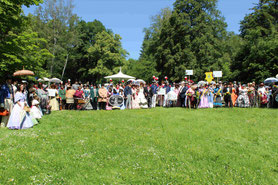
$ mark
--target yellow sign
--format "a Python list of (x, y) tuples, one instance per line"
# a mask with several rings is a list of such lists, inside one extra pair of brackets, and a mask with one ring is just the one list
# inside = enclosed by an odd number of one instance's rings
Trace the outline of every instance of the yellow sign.
[(205, 80), (210, 83), (214, 78), (213, 77), (213, 72), (206, 72), (206, 74), (205, 72), (206, 76)]

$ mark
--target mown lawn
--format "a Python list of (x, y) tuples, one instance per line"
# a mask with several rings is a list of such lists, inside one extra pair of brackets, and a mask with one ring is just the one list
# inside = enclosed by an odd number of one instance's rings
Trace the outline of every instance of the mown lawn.
[(222, 109), (188, 110), (177, 108), (169, 109), (158, 108), (149, 110), (111, 111), (68, 111), (56, 112), (43, 118), (40, 125), (28, 130), (16, 131), (0, 128), (0, 184), (144, 184), (274, 184), (278, 184), (278, 110), (264, 109)]

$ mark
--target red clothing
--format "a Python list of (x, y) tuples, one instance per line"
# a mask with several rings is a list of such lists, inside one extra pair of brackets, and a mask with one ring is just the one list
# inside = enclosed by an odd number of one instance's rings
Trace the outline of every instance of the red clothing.
[(78, 91), (80, 90), (76, 90), (75, 94), (73, 95), (77, 98), (83, 98), (83, 91), (82, 90)]

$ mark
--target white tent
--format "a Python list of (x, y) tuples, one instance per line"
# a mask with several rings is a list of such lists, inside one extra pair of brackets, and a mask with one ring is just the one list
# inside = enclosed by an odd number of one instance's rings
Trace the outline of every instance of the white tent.
[(104, 77), (106, 79), (134, 79), (136, 78), (122, 73), (121, 71), (121, 67), (120, 70), (118, 74), (113, 75)]

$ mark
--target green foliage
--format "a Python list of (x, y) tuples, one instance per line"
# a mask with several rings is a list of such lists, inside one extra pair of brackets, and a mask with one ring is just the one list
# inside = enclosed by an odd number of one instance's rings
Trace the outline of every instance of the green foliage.
[(47, 41), (39, 38), (37, 33), (33, 31), (31, 27), (29, 26), (30, 22), (29, 18), (22, 15), (22, 11), (21, 6), (23, 5), (27, 6), (39, 3), (41, 1), (22, 1), (18, 2), (10, 1), (1, 1), (0, 12), (1, 16), (0, 17), (1, 21), (0, 26), (1, 30), (0, 31), (1, 38), (0, 47), (0, 77), (4, 77), (8, 74), (11, 74), (17, 70), (21, 70), (24, 65), (26, 69), (33, 70), (38, 77), (42, 76), (48, 76), (44, 69), (44, 65), (47, 58), (51, 58), (51, 55), (48, 50), (44, 47)]
[(272, 76), (276, 76), (278, 69), (278, 21), (278, 2), (271, 0), (260, 0), (258, 4), (253, 8), (253, 12), (245, 17), (241, 24), (241, 36), (244, 42), (242, 46), (240, 51), (238, 52), (234, 62), (231, 69), (235, 71), (234, 76), (236, 78), (239, 80), (249, 81), (253, 80), (257, 82), (261, 82), (265, 79)]
[(115, 67), (119, 67), (123, 65), (127, 54), (127, 52), (122, 48), (121, 43), (121, 39), (120, 35), (115, 34), (106, 32), (107, 31), (103, 31), (101, 32), (96, 34), (95, 39), (95, 43), (88, 49), (88, 53), (91, 60), (92, 61), (96, 64), (94, 67), (89, 69), (89, 74), (93, 75), (95, 77), (94, 79), (98, 82), (103, 81), (103, 78), (108, 75), (112, 75), (113, 73), (118, 72)]
[(7, 184), (151, 184), (277, 184), (278, 142), (277, 134), (278, 124), (277, 110), (265, 109), (220, 109), (188, 110), (177, 108), (169, 109), (157, 108), (148, 110), (112, 111), (64, 111), (54, 112), (50, 115), (43, 117), (40, 124), (31, 129), (18, 131), (13, 131), (1, 128), (0, 136), (1, 140), (0, 145), (0, 184)]
[[(173, 81), (182, 80), (185, 74), (185, 69), (194, 69), (194, 80), (199, 80), (204, 79), (205, 72), (216, 70), (224, 70), (226, 75), (230, 74), (229, 68), (231, 60), (230, 55), (225, 47), (227, 34), (225, 29), (226, 27), (223, 17), (220, 16), (220, 12), (216, 8), (216, 0), (201, 0), (197, 1), (193, 0), (177, 0), (174, 5), (174, 11), (170, 14), (162, 14), (161, 19), (156, 20), (149, 30), (147, 30), (144, 45), (143, 43), (142, 55), (150, 56), (156, 64), (156, 69), (161, 75), (160, 77), (168, 76)], [(159, 25), (157, 29), (152, 29), (153, 25)], [(151, 30), (155, 30), (155, 35)], [(151, 40), (150, 45), (148, 40)]]

